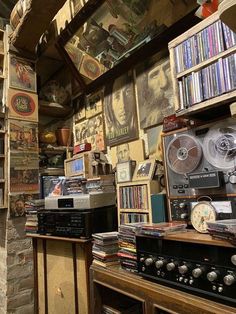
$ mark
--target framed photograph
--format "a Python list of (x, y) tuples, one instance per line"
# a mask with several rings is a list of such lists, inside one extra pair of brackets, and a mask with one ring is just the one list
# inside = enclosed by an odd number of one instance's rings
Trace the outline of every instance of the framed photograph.
[(133, 177), (133, 181), (146, 180), (152, 180), (154, 174), (156, 163), (155, 159), (149, 159), (138, 163), (136, 166), (135, 171)]
[(9, 87), (23, 90), (31, 92), (37, 92), (36, 75), (35, 69), (35, 65), (34, 63), (27, 60), (22, 59), (13, 55), (9, 55)]
[(143, 63), (137, 66), (135, 70), (136, 74), (137, 97), (140, 119), (140, 128), (145, 129), (157, 125), (162, 124), (164, 117), (168, 116), (174, 113), (173, 87), (172, 87), (170, 66), (169, 57), (159, 60), (156, 56), (157, 60), (153, 57), (153, 58), (148, 59)]
[(144, 141), (141, 139), (135, 141), (119, 145), (110, 149), (110, 156), (111, 162), (113, 167), (116, 167), (116, 164), (119, 163), (125, 162), (130, 160), (134, 160), (138, 162), (143, 161), (145, 157), (144, 152)]
[(86, 99), (85, 104), (86, 102), (86, 117), (87, 119), (92, 117), (102, 112), (103, 108), (103, 91), (101, 90), (93, 94), (87, 96)]
[(138, 129), (136, 108), (135, 93), (134, 89), (133, 76), (131, 72), (129, 72), (115, 80), (113, 84), (108, 86), (105, 88), (104, 105), (105, 120), (106, 138), (106, 144), (109, 146), (114, 146), (137, 139), (138, 135)]
[(120, 183), (132, 181), (132, 177), (135, 169), (136, 163), (136, 161), (134, 161), (130, 160), (130, 161), (119, 163), (117, 164), (116, 169), (117, 176), (116, 177), (117, 179), (117, 183)]
[(90, 143), (92, 147), (92, 150), (97, 150), (102, 151), (106, 150), (106, 147), (104, 137), (104, 127), (103, 116), (104, 115), (100, 114), (96, 116), (74, 125), (74, 131), (75, 145), (86, 143)]
[(16, 91), (18, 90), (9, 89), (8, 92), (8, 100), (9, 114), (9, 118), (32, 121), (38, 122), (38, 96), (35, 94)]

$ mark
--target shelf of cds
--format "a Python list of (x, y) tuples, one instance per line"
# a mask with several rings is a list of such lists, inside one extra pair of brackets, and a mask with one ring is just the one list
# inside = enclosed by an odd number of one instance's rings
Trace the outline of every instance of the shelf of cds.
[(129, 182), (117, 184), (117, 194), (118, 216), (118, 221), (119, 225), (122, 224), (132, 223), (139, 222), (143, 222), (152, 223), (152, 214), (151, 195), (159, 193), (159, 185), (157, 181), (151, 180), (153, 181), (145, 180), (141, 180), (139, 181)]
[(236, 98), (236, 34), (220, 20), (217, 12), (201, 22), (169, 43), (170, 60), (175, 102), (175, 110), (177, 115), (181, 115), (188, 114), (212, 107)]

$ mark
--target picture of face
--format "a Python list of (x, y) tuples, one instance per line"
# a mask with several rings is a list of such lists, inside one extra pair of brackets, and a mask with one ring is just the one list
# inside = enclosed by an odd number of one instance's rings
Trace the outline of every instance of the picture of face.
[(156, 62), (153, 64), (143, 64), (136, 68), (136, 80), (138, 95), (138, 101), (140, 116), (140, 127), (143, 129), (156, 125), (161, 124), (164, 118), (174, 113), (173, 92), (170, 75), (170, 69), (169, 58)]
[(130, 159), (130, 155), (129, 144), (127, 143), (123, 144), (122, 144), (116, 147), (117, 153), (117, 155), (118, 163), (123, 162), (129, 161)]
[(143, 161), (145, 157), (144, 152), (144, 144), (143, 140), (140, 139), (138, 140), (127, 143), (122, 144), (111, 148), (109, 154), (111, 158), (111, 162), (113, 167), (116, 167), (116, 164), (121, 162), (125, 162), (130, 160), (134, 160), (138, 162)]
[(20, 199), (18, 199), (17, 201), (16, 199), (15, 206), (15, 216), (24, 216), (25, 214), (25, 205), (24, 200)]
[(107, 86), (105, 92), (104, 107), (106, 123), (106, 137), (107, 145), (112, 146), (126, 142), (138, 137), (136, 106), (133, 81), (132, 75), (125, 74), (114, 81), (113, 86)]

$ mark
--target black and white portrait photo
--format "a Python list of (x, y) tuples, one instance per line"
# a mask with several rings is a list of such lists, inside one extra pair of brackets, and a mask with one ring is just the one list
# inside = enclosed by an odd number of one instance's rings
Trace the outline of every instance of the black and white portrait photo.
[(105, 91), (104, 106), (105, 113), (106, 135), (106, 142), (108, 146), (113, 146), (136, 139), (138, 136), (137, 118), (135, 96), (133, 79), (132, 72), (123, 75), (114, 81), (112, 85), (106, 87)]
[(172, 87), (170, 71), (170, 67), (169, 58), (165, 58), (157, 62), (150, 60), (138, 66), (136, 70), (136, 79), (137, 89), (138, 103), (140, 118), (140, 128), (143, 129), (148, 128), (152, 126), (160, 124), (163, 122), (163, 118), (170, 115), (174, 113), (173, 91)]

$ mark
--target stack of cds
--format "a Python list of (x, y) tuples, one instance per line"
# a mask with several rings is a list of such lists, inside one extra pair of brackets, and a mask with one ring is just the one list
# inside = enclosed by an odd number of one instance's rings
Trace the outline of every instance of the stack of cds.
[(226, 240), (233, 244), (234, 245), (236, 245), (236, 219), (230, 219), (226, 220), (218, 220), (214, 222), (207, 222), (208, 229), (207, 229), (210, 234), (213, 238), (219, 239)]
[(97, 233), (92, 235), (93, 237), (93, 246), (92, 250), (93, 256), (93, 264), (101, 266), (106, 267), (114, 265), (118, 265), (119, 263), (118, 255), (117, 255), (119, 247), (118, 246), (118, 232), (108, 232), (104, 233)]
[(177, 221), (174, 221), (170, 222), (156, 223), (148, 224), (144, 224), (139, 230), (139, 234), (144, 235), (149, 235), (158, 237), (162, 237), (167, 235), (171, 233), (181, 232), (185, 232), (186, 230), (187, 224), (184, 222)]
[(135, 235), (137, 231), (142, 225), (144, 223), (132, 223), (130, 224), (126, 224), (120, 225), (119, 230), (119, 247), (120, 249), (118, 255), (120, 259), (121, 267), (126, 270), (133, 272), (137, 272), (137, 261), (136, 246), (136, 242)]
[(26, 219), (25, 229), (26, 233), (37, 233), (38, 229), (38, 223), (37, 212), (42, 209), (44, 209), (44, 201), (43, 199), (41, 200), (32, 200), (29, 202), (25, 202), (25, 209), (26, 215), (27, 221)]
[(87, 179), (86, 184), (86, 189), (87, 193), (100, 192), (114, 192), (115, 194), (115, 179), (113, 174), (109, 174), (111, 175), (103, 175), (99, 177), (95, 177), (90, 179)]

